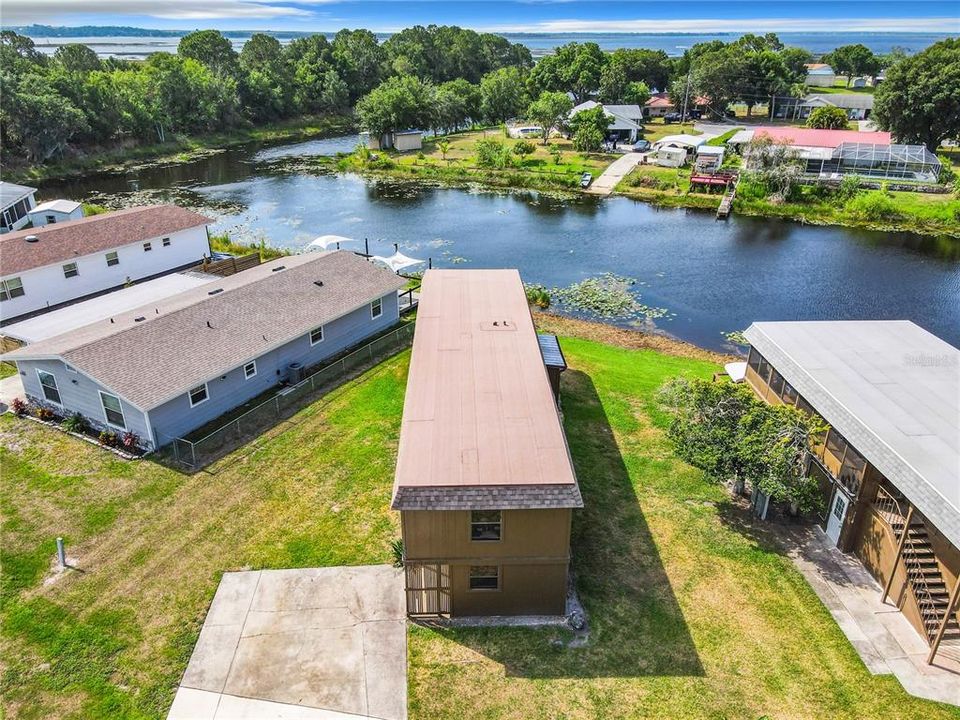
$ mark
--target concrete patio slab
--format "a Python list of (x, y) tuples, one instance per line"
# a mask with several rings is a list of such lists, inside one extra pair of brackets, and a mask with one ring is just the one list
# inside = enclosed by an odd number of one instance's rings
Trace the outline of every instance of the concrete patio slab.
[(216, 593), (168, 718), (261, 718), (326, 719), (357, 716), (397, 720), (406, 719), (406, 616), (401, 573), (388, 565), (226, 573)]
[(960, 706), (960, 664), (955, 648), (944, 642), (932, 666), (925, 663), (930, 648), (900, 611), (891, 604), (881, 602), (882, 588), (855, 557), (843, 554), (833, 546), (819, 528), (811, 529), (796, 529), (785, 534), (788, 554), (827, 608), (872, 674), (894, 674), (907, 693), (919, 697)]

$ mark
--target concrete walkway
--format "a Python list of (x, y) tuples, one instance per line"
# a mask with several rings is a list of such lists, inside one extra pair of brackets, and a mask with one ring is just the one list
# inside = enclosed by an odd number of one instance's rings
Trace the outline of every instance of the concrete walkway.
[(830, 543), (822, 531), (818, 528), (811, 530), (797, 530), (788, 554), (833, 616), (872, 674), (894, 674), (908, 694), (960, 706), (960, 663), (955, 648), (943, 644), (932, 666), (925, 663), (930, 648), (905, 617), (894, 605), (881, 603), (882, 589), (856, 558), (842, 553)]
[(289, 720), (330, 720), (363, 717), (397, 720), (406, 719), (406, 617), (402, 574), (386, 565), (372, 566), (238, 572), (224, 574), (169, 713), (168, 720), (225, 720), (229, 718), (270, 718)]
[(587, 192), (593, 194), (605, 196), (611, 194), (618, 183), (643, 160), (643, 153), (630, 152), (625, 154), (609, 165), (601, 175), (593, 181)]
[(20, 375), (16, 374), (0, 380), (0, 412), (5, 412), (14, 398), (20, 397), (24, 397), (24, 389)]

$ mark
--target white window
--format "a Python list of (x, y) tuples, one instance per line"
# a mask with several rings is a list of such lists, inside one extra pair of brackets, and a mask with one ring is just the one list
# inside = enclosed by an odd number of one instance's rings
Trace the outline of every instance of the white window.
[(165, 247), (169, 247), (171, 244), (171, 239), (168, 237), (166, 237), (162, 239), (162, 246)]
[(50, 224), (55, 224), (56, 222), (56, 216), (54, 215), (46, 215), (45, 218), (47, 223)]
[(75, 277), (79, 275), (78, 267), (76, 262), (71, 262), (73, 263), (68, 263), (62, 266), (63, 272), (65, 278), (70, 278)]
[(311, 346), (323, 341), (324, 337), (323, 331), (323, 327), (321, 326), (314, 329), (310, 332), (310, 342)]
[(115, 396), (100, 391), (100, 396), (105, 419), (109, 425), (122, 429), (126, 429), (122, 406), (120, 400)]
[(208, 400), (208, 391), (207, 384), (205, 383), (190, 390), (188, 394), (191, 407), (194, 407)]
[(70, 365), (66, 364), (64, 366), (67, 372), (71, 373), (76, 374), (78, 373), (77, 369)]
[(146, 253), (152, 250), (152, 246), (151, 242), (147, 242), (143, 243), (143, 249)]
[(45, 399), (58, 405), (61, 405), (61, 398), (55, 376), (48, 372), (37, 369), (38, 377)]
[(257, 372), (256, 361), (252, 361), (244, 365), (243, 369), (246, 380), (256, 376)]
[(119, 263), (118, 253), (115, 250), (106, 254), (106, 263), (108, 267), (118, 265)]
[(371, 318), (374, 319), (379, 318), (382, 314), (383, 311), (382, 306), (382, 298), (378, 298), (371, 303)]
[(20, 277), (14, 277), (6, 280), (0, 281), (0, 301), (3, 301), (25, 295)]

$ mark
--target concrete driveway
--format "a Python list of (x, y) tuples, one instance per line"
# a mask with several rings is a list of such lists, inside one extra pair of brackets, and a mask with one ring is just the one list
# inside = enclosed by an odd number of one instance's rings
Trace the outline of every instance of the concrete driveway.
[(222, 578), (167, 720), (220, 720), (247, 718), (272, 718), (276, 720), (328, 720), (366, 717), (396, 720), (406, 719), (406, 620), (402, 574), (388, 565), (290, 570), (272, 570), (226, 573)]
[(5, 412), (10, 405), (13, 399), (19, 397), (24, 398), (24, 391), (21, 376), (17, 374), (0, 380), (0, 412)]

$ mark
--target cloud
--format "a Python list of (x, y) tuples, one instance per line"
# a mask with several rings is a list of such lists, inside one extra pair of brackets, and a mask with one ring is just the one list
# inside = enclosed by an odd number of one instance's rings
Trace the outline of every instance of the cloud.
[[(265, 19), (285, 17), (312, 17), (314, 12), (282, 2), (275, 2), (271, 0), (160, 0), (85, 0), (81, 3), (74, 0), (3, 0), (3, 25), (36, 23), (61, 24), (70, 16), (83, 16), (88, 19), (92, 16), (105, 15), (130, 17), (137, 16), (171, 20), (230, 19)], [(297, 0), (301, 4), (322, 4), (327, 0)]]
[(712, 34), (728, 32), (836, 32), (839, 27), (845, 32), (929, 32), (960, 31), (960, 21), (956, 17), (924, 18), (798, 18), (681, 19), (591, 20), (566, 19), (546, 21), (513, 26), (501, 25), (483, 28), (488, 31), (522, 33), (569, 33), (578, 32), (591, 33), (695, 33)]

